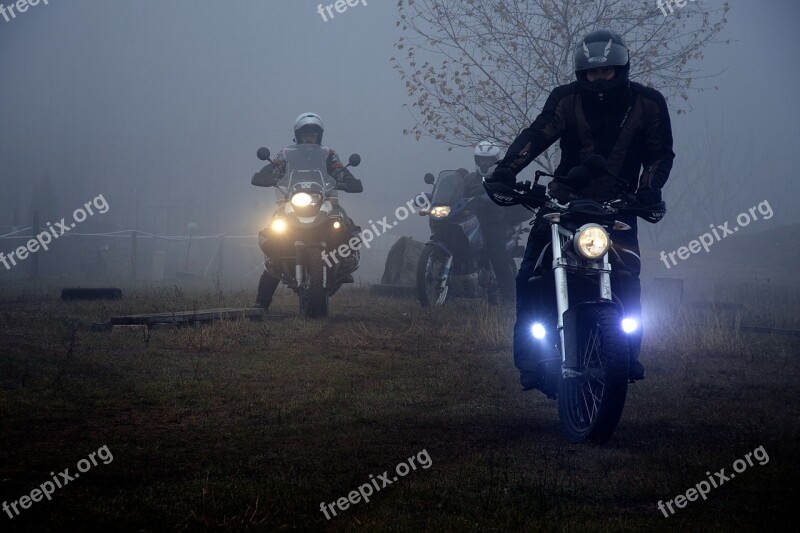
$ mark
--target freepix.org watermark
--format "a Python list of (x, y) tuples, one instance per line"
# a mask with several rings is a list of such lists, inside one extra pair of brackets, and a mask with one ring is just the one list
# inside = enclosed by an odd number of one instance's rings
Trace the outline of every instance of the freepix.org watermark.
[(398, 481), (400, 477), (406, 476), (412, 469), (416, 471), (417, 467), (414, 460), (424, 469), (429, 469), (432, 465), (432, 460), (425, 448), (422, 451), (410, 457), (405, 461), (398, 464), (395, 469), (396, 475), (390, 479), (389, 471), (385, 471), (376, 478), (371, 474), (369, 475), (370, 481), (362, 485), (356, 490), (351, 491), (347, 497), (342, 497), (334, 502), (330, 503), (321, 502), (320, 509), (328, 520), (333, 516), (337, 516), (336, 507), (343, 511), (361, 501), (369, 502), (369, 497), (374, 494), (373, 486), (376, 492)]
[[(394, 214), (396, 219), (393, 223), (389, 223), (386, 216), (376, 222), (369, 220), (370, 228), (362, 229), (359, 237), (353, 237), (346, 243), (342, 244), (337, 248), (331, 251), (322, 251), (322, 258), (329, 268), (338, 263), (341, 258), (347, 257), (354, 251), (360, 249), (362, 243), (366, 248), (370, 248), (370, 243), (376, 238), (397, 225), (399, 221), (403, 221), (411, 214), (417, 212), (415, 207), (430, 208), (431, 204), (428, 196), (423, 193), (419, 193), (414, 199), (407, 201), (405, 205), (401, 205), (396, 209)], [(375, 225), (380, 225), (380, 228)]]
[(98, 458), (105, 465), (109, 464), (113, 461), (113, 457), (107, 445), (104, 445), (95, 452), (90, 453), (88, 457), (79, 460), (76, 467), (78, 471), (71, 475), (69, 467), (65, 469), (57, 475), (53, 472), (49, 472), (53, 479), (44, 482), (38, 488), (34, 488), (29, 495), (25, 495), (10, 503), (3, 501), (2, 508), (8, 515), (12, 519), (20, 515), (19, 505), (23, 510), (30, 508), (33, 502), (38, 502), (45, 498), (49, 501), (57, 488), (62, 488), (79, 477), (81, 473), (87, 472), (94, 466), (98, 466)]
[(697, 0), (657, 0), (656, 5), (662, 12), (665, 18), (668, 16), (667, 9), (668, 9), (670, 14), (674, 13), (673, 5), (679, 8), (685, 7), (689, 2), (694, 2)]
[(30, 239), (26, 244), (12, 251), (7, 255), (0, 251), (0, 261), (5, 267), (8, 270), (17, 265), (17, 261), (24, 261), (29, 255), (38, 251), (39, 249), (48, 250), (50, 243), (75, 227), (79, 223), (85, 221), (88, 217), (95, 214), (93, 207), (101, 214), (105, 214), (110, 207), (102, 194), (90, 201), (85, 203), (83, 207), (76, 209), (73, 213), (73, 222), (69, 225), (66, 223), (64, 218), (54, 224), (47, 222), (47, 229)]
[(328, 22), (329, 19), (335, 18), (333, 11), (342, 14), (350, 7), (355, 7), (359, 4), (367, 7), (367, 0), (335, 0), (337, 1), (326, 6), (319, 4), (317, 10), (324, 22)]
[(49, 0), (19, 0), (13, 3), (12, 3), (7, 6), (1, 3), (0, 4), (0, 15), (4, 18), (5, 22), (9, 22), (17, 17), (18, 14), (24, 13), (31, 7), (35, 7), (41, 3), (45, 5), (49, 5)]
[[(730, 222), (726, 222), (721, 225), (710, 224), (711, 232), (702, 234), (696, 239), (689, 242), (687, 246), (681, 246), (677, 250), (668, 253), (661, 251), (660, 258), (668, 269), (676, 265), (675, 255), (682, 260), (687, 260), (690, 256), (690, 252), (694, 254), (699, 253), (701, 249), (709, 253), (711, 245), (737, 232), (742, 228), (759, 219), (757, 215), (756, 211), (762, 215), (764, 220), (769, 220), (774, 214), (769, 202), (766, 200), (753, 207), (746, 212), (740, 213), (736, 218), (737, 226), (731, 229), (729, 226)], [(673, 263), (670, 265), (668, 259)]]
[[(672, 505), (674, 501), (675, 507), (682, 508), (686, 507), (687, 503), (695, 501), (701, 496), (706, 501), (708, 493), (714, 488), (717, 488), (727, 482), (735, 478), (736, 474), (744, 472), (749, 467), (755, 466), (752, 458), (754, 456), (760, 466), (766, 465), (769, 461), (769, 457), (762, 444), (752, 452), (747, 453), (743, 459), (738, 459), (733, 463), (732, 467), (734, 471), (727, 475), (724, 467), (713, 475), (709, 472), (705, 472), (708, 477), (708, 481), (704, 480), (698, 483), (692, 488), (688, 489), (684, 494), (677, 495), (674, 499), (668, 500), (665, 505), (660, 499), (657, 505), (658, 509), (663, 513), (664, 517), (669, 517), (676, 512)], [(670, 515), (667, 512), (667, 507), (669, 510)]]

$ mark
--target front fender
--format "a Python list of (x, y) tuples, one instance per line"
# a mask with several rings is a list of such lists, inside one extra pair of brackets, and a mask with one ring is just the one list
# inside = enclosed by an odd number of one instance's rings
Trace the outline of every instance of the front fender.
[(587, 308), (600, 306), (605, 307), (613, 307), (619, 314), (620, 310), (619, 305), (613, 301), (602, 299), (588, 300), (571, 306), (564, 312), (563, 319), (564, 347), (565, 358), (564, 363), (565, 368), (574, 369), (578, 369), (578, 351), (577, 326), (582, 314)]
[(452, 252), (442, 244), (438, 242), (432, 241), (430, 241), (425, 244), (425, 247), (432, 247), (438, 249), (449, 257), (452, 257)]

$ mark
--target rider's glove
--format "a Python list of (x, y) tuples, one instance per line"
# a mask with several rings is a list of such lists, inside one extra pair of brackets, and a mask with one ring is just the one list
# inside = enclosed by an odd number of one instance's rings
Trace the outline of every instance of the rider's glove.
[(274, 168), (272, 168), (268, 165), (259, 172), (255, 174), (251, 180), (251, 184), (264, 187), (271, 187), (276, 185), (279, 180)]
[(635, 196), (636, 198), (642, 206), (646, 207), (654, 205), (660, 203), (662, 200), (661, 189), (641, 188), (635, 192)]
[(516, 176), (514, 172), (509, 168), (505, 167), (497, 167), (494, 171), (491, 176), (484, 180), (490, 183), (496, 182), (501, 183), (509, 187), (513, 187), (516, 182)]

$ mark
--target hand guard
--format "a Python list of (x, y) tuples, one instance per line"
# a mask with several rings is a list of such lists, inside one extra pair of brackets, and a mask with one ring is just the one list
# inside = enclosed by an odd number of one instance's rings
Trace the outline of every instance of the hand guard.
[(516, 176), (514, 172), (509, 168), (505, 167), (497, 167), (490, 177), (484, 179), (490, 183), (501, 183), (507, 187), (512, 188), (516, 182)]
[(275, 175), (274, 170), (266, 167), (259, 172), (254, 174), (251, 180), (251, 184), (256, 186), (265, 187), (273, 187), (278, 183), (279, 179)]
[(645, 207), (654, 206), (652, 205), (658, 204), (662, 201), (662, 197), (661, 190), (657, 189), (645, 188), (636, 191), (635, 196), (641, 205)]

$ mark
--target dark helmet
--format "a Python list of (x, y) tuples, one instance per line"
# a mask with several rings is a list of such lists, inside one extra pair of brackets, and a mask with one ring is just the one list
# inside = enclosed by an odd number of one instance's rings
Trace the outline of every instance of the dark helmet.
[[(629, 49), (623, 39), (616, 33), (606, 30), (600, 30), (589, 33), (574, 50), (575, 73), (579, 83), (583, 89), (597, 93), (610, 91), (624, 85), (627, 86), (630, 67)], [(587, 79), (586, 71), (593, 68), (605, 67), (614, 66), (616, 71), (613, 80), (596, 80), (590, 83)]]

